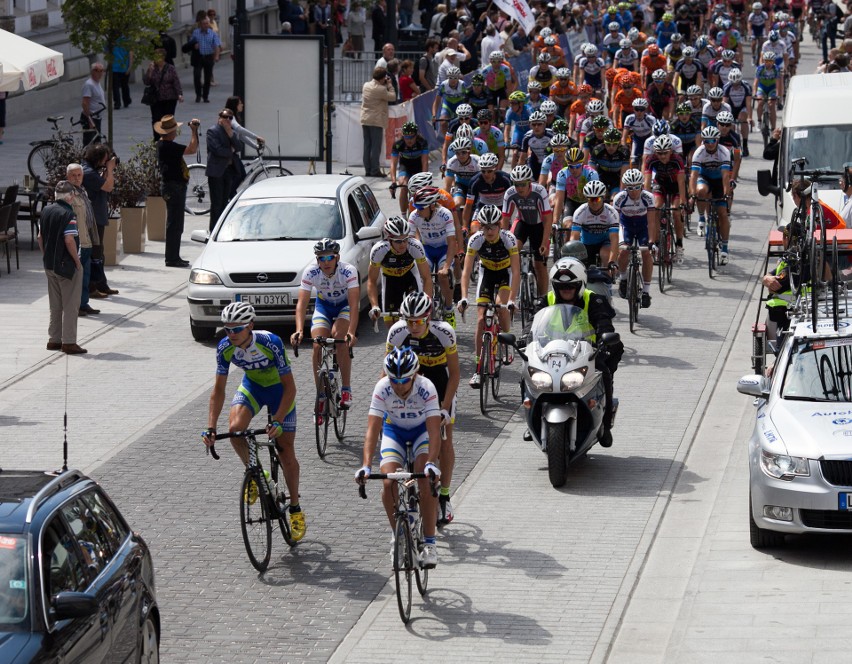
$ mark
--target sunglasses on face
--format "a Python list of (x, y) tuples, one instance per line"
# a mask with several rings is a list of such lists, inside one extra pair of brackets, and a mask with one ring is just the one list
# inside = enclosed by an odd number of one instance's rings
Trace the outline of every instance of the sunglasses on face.
[(715, 144), (718, 142), (717, 139), (704, 139), (703, 142), (704, 144), (711, 145)]
[(643, 189), (642, 185), (634, 185), (632, 186), (625, 186), (625, 190), (628, 191), (638, 191)]
[(246, 324), (241, 326), (231, 327), (224, 327), (226, 334), (238, 334), (244, 330), (248, 327)]
[(496, 169), (481, 169), (481, 171), (480, 172), (484, 174), (492, 174), (496, 172)]
[(530, 181), (525, 181), (521, 182), (515, 182), (514, 184), (516, 188), (525, 188), (529, 186), (530, 185)]
[(542, 122), (533, 122), (531, 123), (530, 123), (532, 127), (542, 127), (546, 124)]
[(723, 123), (719, 122), (721, 123), (717, 123), (718, 127), (731, 127), (732, 125), (732, 123)]
[(657, 149), (656, 154), (660, 156), (667, 156), (671, 154), (671, 150), (658, 150)]
[(603, 200), (602, 197), (598, 196), (594, 197), (589, 197), (587, 200), (590, 202), (600, 202)]
[(317, 256), (317, 260), (320, 262), (329, 262), (334, 260), (336, 256), (332, 254), (332, 255)]
[(495, 223), (487, 223), (481, 222), (481, 226), (484, 231), (488, 231), (497, 229), (499, 224)]
[(412, 325), (416, 326), (419, 325), (423, 325), (429, 322), (429, 318), (415, 318), (411, 319), (407, 319), (406, 321), (408, 325)]
[(220, 114), (219, 117), (223, 119), (233, 119), (234, 116), (230, 114)]
[(568, 147), (554, 147), (553, 149), (552, 147), (553, 152), (559, 153), (563, 153), (567, 152)]
[(389, 377), (391, 383), (397, 385), (403, 385), (408, 383), (413, 380), (413, 376), (407, 376), (409, 377), (399, 378)]
[(393, 238), (395, 239), (391, 239), (391, 243), (394, 244), (399, 245), (408, 243), (408, 238)]
[(581, 164), (569, 164), (568, 167), (570, 169), (581, 169), (583, 166), (582, 162)]

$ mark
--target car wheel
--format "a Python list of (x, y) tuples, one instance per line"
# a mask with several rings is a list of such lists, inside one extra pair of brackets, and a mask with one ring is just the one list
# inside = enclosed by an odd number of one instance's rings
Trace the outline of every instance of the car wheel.
[(155, 624), (150, 614), (146, 619), (141, 632), (141, 641), (140, 664), (158, 664), (159, 660), (159, 638)]
[(748, 507), (749, 521), (750, 543), (754, 549), (760, 549), (778, 547), (784, 545), (784, 534), (758, 527), (753, 517), (752, 508), (751, 494), (749, 494), (749, 503)]
[(198, 325), (190, 318), (190, 325), (191, 333), (194, 339), (195, 340), (200, 342), (212, 340), (215, 336), (216, 328)]

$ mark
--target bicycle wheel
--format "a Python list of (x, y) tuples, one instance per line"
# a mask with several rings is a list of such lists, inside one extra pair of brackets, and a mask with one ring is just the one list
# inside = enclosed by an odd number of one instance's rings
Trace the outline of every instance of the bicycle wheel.
[(297, 543), (292, 539), (289, 523), (289, 498), (286, 494), (286, 484), (282, 476), (280, 463), (274, 450), (270, 448), (270, 457), (271, 479), (279, 487), (279, 494), (275, 504), (277, 512), (277, 519), (279, 526), (279, 530), (285, 542), (292, 547)]
[(667, 285), (671, 285), (671, 279), (673, 271), (673, 266), (675, 262), (677, 249), (675, 242), (673, 226), (670, 225), (667, 235), (666, 258), (665, 269)]
[[(347, 418), (347, 410), (339, 407), (336, 410), (336, 415), (333, 419), (335, 435), (338, 441), (342, 441), (344, 437), (345, 433)], [(341, 377), (339, 369), (335, 372), (335, 398), (339, 400), (341, 393), (342, 395)]]
[(271, 542), (272, 522), (268, 509), (266, 497), (260, 485), (260, 475), (256, 468), (246, 471), (240, 492), (240, 516), (242, 533), (247, 554), (252, 565), (260, 572), (266, 571), (271, 555)]
[(508, 354), (507, 350), (504, 345), (498, 343), (498, 351), (497, 356), (493, 361), (491, 384), (491, 395), (496, 401), (499, 397), (501, 369), (503, 362), (503, 360)]
[(521, 330), (525, 329), (527, 322), (531, 320), (531, 294), (529, 290), (529, 280), (525, 274), (521, 279), (519, 294), (519, 304), (521, 319)]
[(660, 234), (658, 248), (658, 263), (657, 267), (658, 283), (660, 293), (664, 293), (665, 289), (665, 281), (666, 263), (668, 259), (668, 229), (664, 218), (660, 226)]
[(317, 450), (320, 458), (324, 459), (326, 455), (330, 414), (330, 410), (329, 399), (332, 398), (330, 386), (327, 373), (323, 370), (320, 375), (319, 380), (319, 390), (317, 399), (322, 401), (323, 405), (322, 412), (322, 422), (320, 425), (315, 416), (315, 433)]
[(259, 167), (255, 169), (250, 178), (249, 185), (259, 181), (272, 178), (288, 176), (292, 176), (292, 172), (285, 168), (279, 165), (265, 165), (265, 169)]
[(53, 151), (53, 142), (43, 142), (33, 147), (27, 159), (27, 167), (29, 172), (36, 180), (39, 186), (47, 187), (49, 183), (49, 173), (48, 164)]
[(637, 269), (631, 258), (631, 262), (628, 268), (628, 287), (627, 285), (628, 299), (629, 327), (631, 333), (634, 332), (638, 316), (638, 310), (636, 306)]
[(412, 598), (412, 577), (415, 566), (412, 537), (407, 512), (403, 512), (397, 515), (395, 530), (393, 565), (399, 613), (404, 624), (409, 623)]
[(716, 247), (716, 222), (711, 213), (706, 226), (705, 245), (705, 249), (707, 253), (708, 261), (708, 269), (709, 277), (713, 279), (713, 274), (716, 267), (715, 261)]
[(418, 591), (421, 596), (425, 595), (427, 591), (429, 570), (423, 567), (419, 564), (419, 558), (425, 544), (425, 540), (422, 529), (422, 512), (420, 512), (420, 505), (419, 494), (416, 483), (411, 490), (411, 496), (409, 500), (409, 506), (414, 500), (418, 514), (415, 527), (411, 529), (414, 547), (414, 549), (418, 557), (414, 566), (416, 584)]
[(432, 321), (443, 321), (443, 318), (445, 306), (443, 295), (437, 276), (433, 276), (432, 282), (433, 294)]
[(480, 393), (480, 408), (483, 415), (487, 415), (489, 384), (490, 373), (489, 372), (491, 345), (491, 334), (487, 332), (482, 335), (482, 345), (479, 357)]
[(188, 165), (189, 179), (187, 189), (187, 194), (185, 208), (186, 212), (193, 215), (201, 215), (209, 213), (211, 208), (208, 181), (205, 173), (206, 167), (204, 164), (197, 163)]

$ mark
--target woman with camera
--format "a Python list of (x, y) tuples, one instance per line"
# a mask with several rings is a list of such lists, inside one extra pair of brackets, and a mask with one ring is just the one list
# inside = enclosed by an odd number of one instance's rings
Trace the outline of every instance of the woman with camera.
[(184, 223), (184, 212), (189, 172), (183, 156), (196, 154), (198, 146), (198, 129), (201, 121), (195, 118), (190, 121), (191, 137), (188, 146), (175, 142), (179, 127), (183, 124), (176, 121), (174, 115), (166, 115), (154, 124), (154, 131), (158, 134), (160, 139), (157, 143), (157, 149), (161, 180), (161, 193), (166, 202), (167, 214), (165, 248), (165, 266), (170, 267), (189, 267), (190, 263), (180, 257), (180, 246)]

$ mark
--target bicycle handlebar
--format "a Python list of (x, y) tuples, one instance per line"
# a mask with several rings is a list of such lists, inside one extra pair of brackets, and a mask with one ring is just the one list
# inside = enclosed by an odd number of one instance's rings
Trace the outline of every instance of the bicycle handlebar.
[(398, 319), (401, 318), (399, 311), (380, 311), (378, 317), (374, 321), (374, 332), (378, 334), (379, 328), (379, 319), (382, 319), (386, 317), (394, 318)]
[[(373, 480), (380, 480), (389, 479), (399, 481), (405, 481), (411, 479), (430, 479), (430, 489), (433, 497), (437, 497), (438, 493), (438, 488), (435, 482), (435, 476), (431, 473), (413, 473), (402, 471), (388, 473), (372, 473), (367, 477), (362, 479)], [(363, 499), (367, 499), (365, 483), (359, 482), (359, 496)]]
[[(266, 429), (251, 429), (247, 430), (229, 432), (221, 434), (217, 434), (214, 436), (214, 440), (222, 440), (234, 437), (243, 437), (261, 435), (266, 433)], [(220, 460), (220, 456), (215, 449), (215, 445), (207, 446), (207, 454), (211, 455), (216, 461)]]

